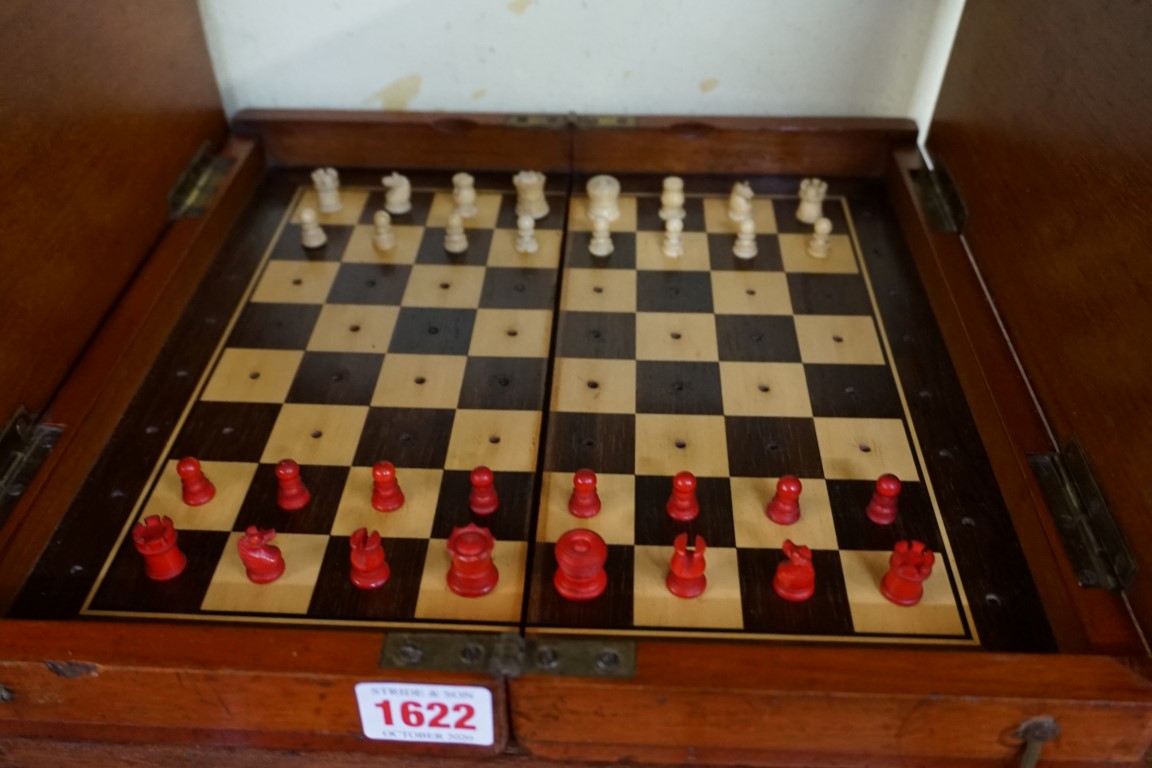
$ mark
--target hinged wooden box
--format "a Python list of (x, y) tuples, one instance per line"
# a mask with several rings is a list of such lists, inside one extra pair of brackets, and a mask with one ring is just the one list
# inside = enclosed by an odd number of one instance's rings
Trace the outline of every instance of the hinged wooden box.
[[(2, 443), (6, 516), (0, 542), (0, 745), (14, 764), (296, 761), (304, 765), (490, 759), (528, 765), (587, 760), (739, 765), (1004, 764), (1021, 758), (1070, 765), (1141, 764), (1152, 744), (1152, 667), (1143, 628), (1152, 627), (1152, 500), (1141, 472), (1152, 457), (1145, 333), (1151, 329), (1149, 13), (1145, 6), (968, 2), (924, 158), (910, 120), (648, 117), (629, 119), (250, 111), (225, 124), (194, 4), (121, 2), (92, 6), (16, 3), (4, 27), (3, 273), (0, 289), (0, 419), (13, 419)], [(346, 500), (355, 480), (370, 489), (373, 462), (394, 456), (411, 507), (431, 504), (426, 530), (385, 535), (394, 583), (443, 584), (450, 529), (467, 521), (468, 466), (490, 462), (506, 516), (493, 518), (500, 586), (475, 610), (424, 587), (393, 604), (347, 587), (347, 536), (377, 512)], [(492, 697), (493, 737), (478, 747), (367, 739), (354, 688), (372, 682), (480, 687)], [(553, 571), (569, 480), (586, 458), (600, 474), (604, 516), (586, 524), (607, 539), (609, 590), (585, 609), (555, 598)], [(247, 526), (272, 523), (290, 564), (312, 568), (304, 594), (226, 587), (228, 554)], [(893, 538), (926, 538), (938, 554), (923, 603), (903, 614), (852, 580), (882, 576)], [(136, 519), (174, 514), (189, 569), (170, 588), (146, 582), (132, 539)], [(237, 511), (218, 527), (181, 509), (173, 466), (183, 451), (200, 454)], [(782, 538), (803, 536), (816, 552), (817, 598), (788, 607), (770, 589)], [(668, 597), (663, 582), (676, 531), (708, 538), (705, 603)], [(828, 179), (833, 257), (815, 267), (804, 252), (812, 228), (795, 223), (796, 186), (804, 176)], [(624, 183), (608, 266), (588, 254), (587, 180), (609, 172)], [(321, 220), (330, 240), (318, 251), (299, 247), (300, 210), (316, 202), (308, 172), (323, 165), (341, 170), (346, 208)], [(530, 168), (547, 173), (550, 210), (535, 221), (536, 263), (513, 247), (518, 223), (511, 173)], [(380, 176), (398, 168), (411, 176), (418, 220), (397, 213), (394, 256), (373, 249), (373, 213), (388, 200)], [(455, 261), (441, 249), (455, 171), (472, 172), (479, 192), (469, 251)], [(878, 467), (904, 477), (900, 523), (881, 532), (844, 518), (840, 507), (865, 508)], [(662, 444), (698, 475), (701, 521), (681, 528), (661, 516), (671, 477)], [(312, 517), (284, 517), (272, 502), (280, 453), (298, 453), (314, 495)], [(756, 262), (732, 261), (727, 192), (742, 177), (753, 182)], [(782, 474), (804, 478), (803, 526), (765, 536), (764, 503)], [(661, 257), (660, 177), (686, 179), (682, 262)], [(412, 458), (438, 418), (448, 420), (438, 458)], [(623, 533), (611, 514), (624, 498), (636, 524)], [(401, 385), (457, 380), (446, 396)], [(799, 380), (801, 405), (772, 387)], [(352, 397), (360, 366), (372, 368), (369, 385)], [(322, 507), (330, 510), (323, 537), (310, 528)], [(411, 338), (435, 334), (433, 354)]]

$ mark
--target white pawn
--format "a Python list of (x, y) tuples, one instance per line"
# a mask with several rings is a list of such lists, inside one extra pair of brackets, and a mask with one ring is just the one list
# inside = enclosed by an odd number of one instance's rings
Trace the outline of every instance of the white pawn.
[(385, 252), (392, 250), (395, 245), (395, 236), (391, 224), (391, 215), (387, 212), (383, 210), (375, 212), (373, 219), (375, 230), (374, 238), (373, 242), (376, 249), (380, 251)]
[(528, 215), (537, 220), (546, 217), (549, 212), (549, 206), (544, 191), (546, 176), (542, 173), (535, 171), (522, 171), (513, 176), (513, 183), (517, 191), (517, 202), (515, 212), (517, 216)]
[(327, 242), (327, 236), (319, 224), (315, 211), (310, 208), (305, 208), (300, 211), (301, 235), (301, 241), (304, 248), (313, 249), (321, 247)]
[(731, 220), (738, 223), (752, 217), (751, 204), (754, 194), (748, 182), (736, 182), (730, 194), (728, 215)]
[(463, 223), (463, 219), (459, 214), (455, 212), (449, 215), (445, 232), (444, 250), (450, 253), (457, 254), (466, 252), (468, 247), (468, 243)]
[(478, 211), (476, 204), (476, 192), (474, 186), (474, 177), (466, 172), (456, 173), (452, 178), (454, 188), (453, 195), (456, 212), (464, 219), (475, 217)]
[(525, 214), (519, 216), (517, 220), (518, 231), (515, 246), (515, 250), (519, 253), (536, 253), (539, 247), (534, 232), (535, 220), (531, 215)]
[(822, 215), (822, 203), (827, 192), (827, 183), (817, 178), (807, 178), (802, 180), (799, 190), (799, 195), (801, 199), (796, 212), (797, 220), (813, 226)]
[(391, 214), (396, 215), (411, 212), (411, 186), (408, 178), (398, 173), (394, 172), (388, 176), (383, 177), (382, 184), (387, 190), (385, 204), (385, 209)]
[(614, 250), (614, 246), (612, 242), (609, 227), (609, 221), (605, 218), (596, 216), (593, 220), (593, 233), (589, 246), (589, 250), (592, 255), (600, 257), (608, 257)]
[(338, 172), (332, 167), (315, 169), (311, 175), (316, 190), (318, 194), (318, 206), (321, 213), (333, 213), (342, 209), (342, 201), (340, 193)]
[(827, 257), (830, 249), (830, 240), (829, 236), (832, 230), (832, 224), (829, 218), (821, 217), (815, 222), (813, 236), (809, 241), (806, 249), (809, 256), (822, 259)]
[(678, 258), (684, 254), (684, 249), (681, 234), (683, 230), (683, 222), (678, 218), (671, 218), (666, 220), (665, 227), (665, 232), (662, 249), (664, 256), (671, 258)]
[(738, 234), (733, 249), (733, 254), (737, 257), (743, 259), (750, 259), (755, 257), (758, 252), (755, 233), (755, 223), (750, 217), (740, 221)]
[(682, 178), (674, 176), (664, 178), (661, 199), (661, 208), (658, 214), (662, 220), (676, 219), (684, 219), (686, 215), (684, 208), (685, 199), (684, 192), (684, 183)]

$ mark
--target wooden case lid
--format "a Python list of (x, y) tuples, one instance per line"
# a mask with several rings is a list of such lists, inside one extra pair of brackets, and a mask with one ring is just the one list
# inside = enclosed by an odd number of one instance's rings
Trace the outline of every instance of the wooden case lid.
[(0, 285), (0, 428), (20, 404), (37, 413), (43, 409), (168, 222), (167, 193), (203, 141), (221, 142), (227, 129), (195, 0), (100, 0), (10, 0), (0, 12), (0, 114)]
[(1140, 568), (1129, 594), (1143, 627), (1152, 628), (1152, 189), (1152, 6), (1116, 1), (1087, 4), (1068, 0), (1029, 0), (1007, 3), (996, 0), (967, 0), (929, 137), (929, 152), (949, 170), (969, 213), (963, 232), (1058, 443), (1078, 438)]

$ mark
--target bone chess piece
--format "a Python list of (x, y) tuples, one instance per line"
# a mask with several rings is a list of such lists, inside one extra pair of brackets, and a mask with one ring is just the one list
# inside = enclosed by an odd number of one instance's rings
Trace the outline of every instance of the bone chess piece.
[(660, 218), (664, 220), (677, 219), (683, 220), (686, 215), (684, 207), (685, 199), (683, 178), (674, 176), (664, 178), (661, 198), (661, 208), (659, 212)]
[(752, 201), (754, 194), (748, 182), (736, 182), (730, 194), (728, 212), (729, 219), (738, 223), (752, 218)]
[(831, 220), (825, 217), (820, 217), (816, 222), (814, 226), (814, 233), (807, 245), (806, 250), (809, 256), (820, 259), (827, 258), (830, 248), (830, 235), (832, 228)]
[(455, 174), (452, 178), (454, 188), (453, 195), (455, 210), (464, 219), (473, 218), (477, 213), (475, 184), (473, 175), (462, 172)]
[(383, 177), (382, 184), (386, 188), (385, 203), (386, 211), (394, 215), (404, 214), (411, 211), (411, 186), (408, 178), (398, 173), (394, 172), (388, 176)]
[(327, 241), (327, 236), (319, 224), (316, 212), (310, 208), (305, 208), (300, 211), (301, 241), (304, 248), (313, 249), (322, 247)]
[(593, 219), (593, 228), (591, 240), (589, 246), (589, 251), (592, 255), (600, 257), (608, 257), (614, 250), (614, 245), (611, 239), (608, 219), (601, 217), (597, 217)]
[(544, 191), (546, 179), (545, 174), (535, 171), (522, 171), (513, 176), (513, 183), (517, 191), (517, 203), (515, 212), (518, 217), (528, 215), (537, 221), (547, 216), (549, 212), (549, 207)]
[(518, 217), (517, 222), (517, 237), (515, 245), (515, 250), (519, 253), (536, 253), (539, 247), (534, 233), (535, 221), (531, 215), (527, 214), (523, 214)]
[(392, 228), (390, 215), (387, 211), (381, 210), (374, 213), (373, 222), (375, 230), (373, 241), (375, 248), (380, 251), (385, 252), (392, 250), (395, 246), (395, 235)]
[(755, 223), (751, 218), (747, 218), (739, 222), (739, 229), (737, 237), (733, 247), (733, 254), (737, 257), (743, 259), (750, 259), (755, 257), (758, 252), (755, 231)]
[(468, 242), (463, 223), (462, 217), (457, 213), (453, 213), (449, 215), (445, 231), (444, 250), (450, 253), (457, 254), (466, 252), (468, 248)]
[(817, 178), (807, 178), (801, 181), (799, 189), (799, 195), (801, 199), (796, 212), (797, 220), (813, 226), (822, 215), (822, 204), (827, 192), (827, 183)]
[(314, 186), (318, 194), (318, 205), (320, 213), (332, 213), (342, 210), (342, 201), (340, 193), (340, 185), (338, 172), (333, 167), (315, 169), (311, 175)]
[(588, 216), (594, 223), (597, 218), (602, 218), (609, 222), (617, 220), (620, 216), (619, 202), (620, 184), (616, 178), (608, 175), (598, 175), (590, 178), (586, 186), (588, 197)]
[(677, 218), (668, 218), (665, 223), (665, 232), (662, 247), (662, 251), (665, 256), (671, 258), (677, 258), (683, 256), (684, 252), (684, 248), (681, 234), (683, 230), (683, 223), (681, 219)]

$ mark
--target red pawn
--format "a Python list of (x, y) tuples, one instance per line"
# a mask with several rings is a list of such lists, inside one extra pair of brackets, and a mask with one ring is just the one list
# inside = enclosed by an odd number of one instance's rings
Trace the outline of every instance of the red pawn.
[(674, 551), (666, 581), (666, 585), (671, 593), (682, 598), (695, 598), (705, 591), (707, 584), (705, 573), (706, 562), (704, 556), (706, 544), (703, 538), (697, 534), (692, 550), (688, 548), (686, 533), (680, 533), (674, 541)]
[(783, 599), (793, 602), (800, 602), (811, 598), (815, 590), (815, 572), (813, 567), (811, 550), (806, 546), (797, 546), (790, 539), (783, 542), (783, 551), (788, 560), (779, 562), (773, 583), (774, 592)]
[(367, 590), (379, 588), (387, 582), (390, 576), (390, 571), (381, 542), (379, 533), (374, 531), (369, 535), (366, 528), (360, 528), (350, 536), (351, 556), (351, 581), (358, 588)]
[(873, 522), (879, 525), (889, 525), (895, 521), (898, 511), (898, 500), (901, 489), (901, 481), (894, 474), (883, 474), (877, 479), (874, 493), (866, 511), (868, 518)]
[(881, 584), (881, 592), (889, 601), (902, 606), (914, 606), (923, 598), (923, 582), (930, 576), (935, 556), (921, 541), (898, 541), (890, 558), (888, 571), (883, 578)]
[(199, 506), (205, 504), (214, 498), (216, 491), (215, 487), (206, 477), (203, 472), (199, 461), (191, 456), (178, 461), (177, 472), (181, 479), (183, 502), (190, 506)]
[(691, 472), (683, 471), (674, 476), (672, 493), (666, 506), (666, 510), (669, 516), (678, 521), (683, 522), (694, 520), (699, 515), (699, 507), (696, 496), (697, 480)]
[(374, 465), (372, 473), (373, 479), (372, 507), (378, 511), (389, 512), (399, 509), (405, 502), (405, 497), (398, 483), (395, 467), (391, 462), (383, 461)]
[(284, 459), (277, 464), (276, 471), (279, 484), (277, 496), (278, 507), (286, 511), (293, 511), (302, 508), (310, 501), (311, 495), (301, 479), (299, 465), (291, 459)]
[(156, 581), (168, 581), (180, 575), (186, 567), (187, 559), (176, 544), (178, 536), (170, 517), (152, 515), (133, 526), (132, 537), (137, 551), (145, 557), (145, 568), (147, 577)]
[(774, 522), (781, 525), (790, 525), (796, 523), (800, 516), (800, 505), (799, 500), (802, 490), (802, 483), (796, 476), (784, 475), (777, 481), (775, 495), (766, 507), (766, 515)]
[(472, 489), (469, 500), (471, 511), (478, 515), (488, 515), (494, 513), (499, 507), (498, 495), (494, 486), (494, 478), (492, 470), (485, 466), (478, 466), (472, 471), (470, 476)]
[(255, 526), (249, 526), (244, 535), (238, 541), (239, 556), (246, 570), (247, 578), (254, 583), (263, 584), (273, 582), (281, 576), (285, 569), (285, 564), (280, 548), (268, 544), (276, 535), (275, 529), (260, 529)]
[(492, 592), (498, 581), (499, 575), (491, 556), (495, 545), (494, 537), (488, 529), (471, 524), (462, 528), (455, 528), (446, 543), (452, 561), (447, 578), (448, 587), (455, 593), (465, 597), (478, 597)]
[(597, 492), (597, 478), (594, 472), (588, 469), (581, 469), (574, 474), (573, 481), (573, 490), (569, 500), (568, 509), (572, 515), (581, 518), (591, 518), (601, 511), (601, 501)]
[(556, 591), (566, 599), (574, 601), (586, 601), (598, 597), (606, 590), (607, 576), (603, 567), (607, 557), (607, 545), (599, 535), (587, 529), (573, 529), (562, 535), (555, 544), (554, 551), (558, 566), (553, 581)]

